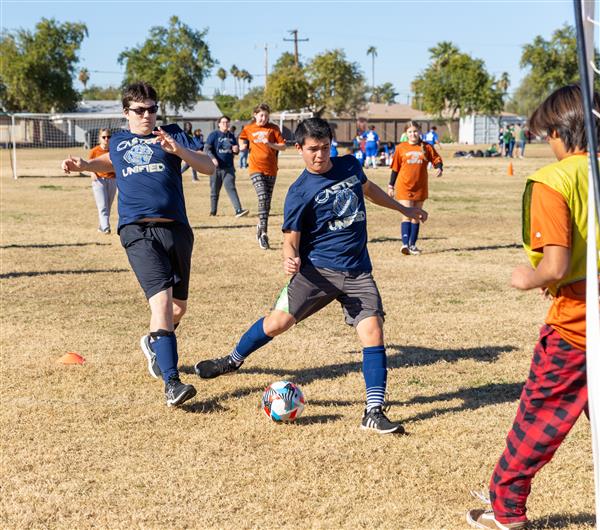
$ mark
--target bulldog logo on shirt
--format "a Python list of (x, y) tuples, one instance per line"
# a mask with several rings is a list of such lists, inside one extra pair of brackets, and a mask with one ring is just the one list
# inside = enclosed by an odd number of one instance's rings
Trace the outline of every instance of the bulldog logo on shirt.
[(130, 148), (124, 156), (124, 160), (129, 163), (138, 166), (145, 165), (149, 164), (153, 154), (152, 150), (149, 146), (144, 143), (139, 143)]
[(336, 193), (333, 205), (333, 211), (336, 216), (341, 217), (350, 214), (355, 213), (358, 203), (358, 198), (354, 192), (351, 189), (347, 188)]

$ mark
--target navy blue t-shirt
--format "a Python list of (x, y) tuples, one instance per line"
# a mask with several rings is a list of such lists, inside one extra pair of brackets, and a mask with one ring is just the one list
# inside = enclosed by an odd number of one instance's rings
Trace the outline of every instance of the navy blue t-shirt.
[(205, 151), (211, 154), (218, 160), (218, 167), (222, 169), (234, 167), (234, 155), (232, 151), (232, 147), (238, 145), (234, 134), (229, 131), (224, 133), (219, 130), (214, 130), (208, 137), (205, 144)]
[[(110, 158), (115, 171), (118, 189), (118, 206), (119, 218), (118, 231), (123, 226), (145, 217), (164, 218), (175, 220), (188, 225), (181, 174), (181, 160), (178, 156), (165, 152), (153, 134), (145, 136), (136, 134), (123, 130), (113, 134), (109, 144)], [(184, 132), (176, 125), (166, 125), (161, 128), (171, 135), (181, 146), (194, 150), (195, 146)]]
[(354, 272), (370, 272), (372, 267), (367, 248), (367, 231), (366, 212), (362, 185), (368, 180), (360, 164), (351, 154), (330, 159), (334, 167), (324, 174), (314, 174), (305, 169), (296, 181), (290, 186), (285, 200), (283, 230), (301, 232), (299, 254), (303, 264), (310, 262), (315, 267)]

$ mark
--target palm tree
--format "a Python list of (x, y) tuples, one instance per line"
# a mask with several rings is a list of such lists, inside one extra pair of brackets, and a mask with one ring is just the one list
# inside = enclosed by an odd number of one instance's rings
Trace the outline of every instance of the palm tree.
[(224, 93), (224, 84), (225, 80), (227, 77), (227, 72), (223, 67), (219, 68), (216, 75), (221, 81), (221, 93)]
[(84, 90), (86, 90), (87, 84), (90, 78), (89, 72), (86, 68), (83, 68), (79, 71), (78, 80), (83, 84)]
[[(248, 89), (250, 86), (251, 81), (252, 83), (253, 77), (246, 69), (240, 71), (240, 79), (243, 81), (248, 83)], [(242, 95), (243, 97), (243, 92)]]
[(510, 78), (508, 73), (507, 72), (503, 72), (500, 77), (500, 78), (497, 82), (497, 86), (502, 92), (505, 95), (507, 91), (510, 84)]
[(375, 57), (377, 57), (377, 48), (373, 46), (370, 46), (367, 50), (366, 55), (371, 55), (372, 59), (372, 87), (375, 87), (374, 75), (375, 69)]
[(435, 66), (437, 70), (447, 65), (451, 57), (459, 53), (459, 48), (450, 41), (442, 41), (435, 46), (429, 49), (431, 56), (432, 61)]
[(234, 80), (234, 91), (236, 98), (237, 96), (237, 84), (236, 80), (240, 79), (239, 78), (239, 71), (238, 67), (234, 64), (235, 65), (232, 65), (230, 69), (230, 73), (232, 76)]

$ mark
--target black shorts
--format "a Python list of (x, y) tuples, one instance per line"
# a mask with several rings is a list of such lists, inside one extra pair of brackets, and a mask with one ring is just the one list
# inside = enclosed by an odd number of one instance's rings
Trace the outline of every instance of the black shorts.
[(307, 318), (335, 300), (341, 304), (347, 324), (356, 327), (363, 319), (374, 316), (385, 318), (381, 297), (374, 279), (370, 272), (347, 272), (304, 266), (301, 271), (293, 276), (286, 287), (281, 291), (273, 309), (284, 311), (293, 316), (297, 323)]
[(120, 230), (121, 243), (125, 250), (131, 266), (145, 294), (148, 299), (160, 292), (173, 287), (173, 298), (186, 301), (188, 297), (192, 253), (194, 238), (193, 232), (190, 226), (176, 222), (169, 222), (163, 223), (153, 222), (151, 223), (136, 223), (123, 226)]

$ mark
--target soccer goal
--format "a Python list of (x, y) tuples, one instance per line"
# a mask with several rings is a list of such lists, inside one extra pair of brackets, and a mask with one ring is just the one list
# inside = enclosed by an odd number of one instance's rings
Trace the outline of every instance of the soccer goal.
[(60, 175), (60, 161), (68, 155), (86, 156), (88, 151), (97, 144), (99, 129), (117, 130), (125, 127), (126, 121), (122, 114), (107, 114), (99, 115), (88, 113), (50, 114), (16, 113), (0, 115), (0, 144), (5, 148), (2, 166), (4, 171), (9, 162), (12, 175), (14, 179), (22, 177), (46, 177)]
[(600, 25), (594, 16), (594, 1), (574, 0), (578, 59), (584, 105), (589, 157), (588, 237), (587, 255), (586, 320), (586, 338), (588, 397), (592, 437), (596, 502), (596, 527), (600, 529), (600, 318), (598, 272), (598, 264), (599, 250), (597, 246), (599, 216), (600, 212), (600, 174), (598, 164), (598, 139), (596, 133), (596, 125), (600, 115), (593, 107), (593, 87), (594, 75), (600, 73), (594, 61), (595, 41), (595, 27)]

